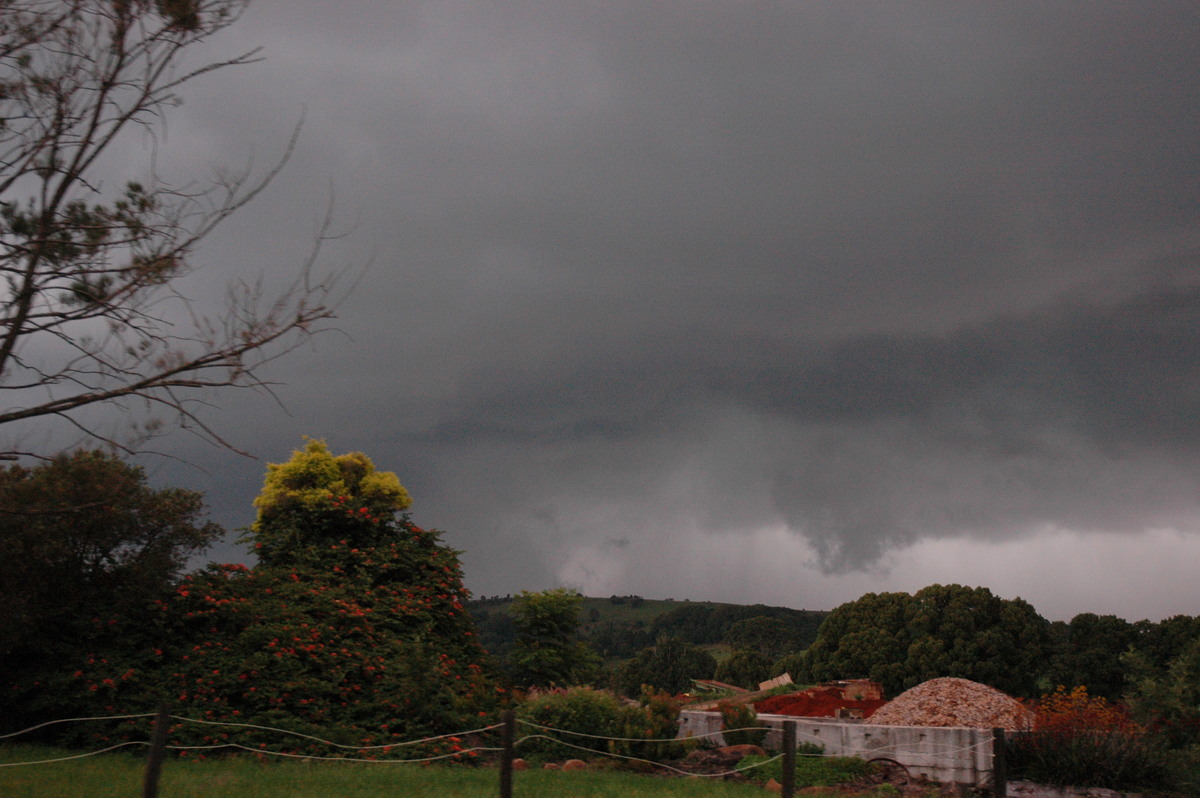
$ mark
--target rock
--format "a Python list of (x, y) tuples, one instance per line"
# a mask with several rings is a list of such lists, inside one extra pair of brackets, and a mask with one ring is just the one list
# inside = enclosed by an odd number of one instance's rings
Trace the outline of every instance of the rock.
[(565, 762), (562, 767), (562, 771), (578, 771), (587, 769), (587, 764), (583, 760), (575, 759), (570, 759)]
[(730, 755), (722, 755), (716, 750), (697, 749), (690, 752), (686, 755), (684, 762), (689, 765), (709, 769), (724, 769), (736, 764), (737, 758)]
[(770, 792), (781, 793), (782, 791), (782, 785), (774, 779), (772, 777), (765, 785), (765, 789)]
[(737, 761), (747, 756), (766, 756), (765, 750), (759, 746), (748, 744), (739, 744), (741, 745), (726, 746), (715, 750), (723, 756), (732, 758)]
[(522, 758), (515, 758), (512, 762), (512, 769), (515, 771), (522, 771), (527, 770), (527, 765), (526, 761)]
[(560, 770), (560, 766), (556, 763), (550, 762), (551, 763), (546, 763), (543, 767), (544, 770)]

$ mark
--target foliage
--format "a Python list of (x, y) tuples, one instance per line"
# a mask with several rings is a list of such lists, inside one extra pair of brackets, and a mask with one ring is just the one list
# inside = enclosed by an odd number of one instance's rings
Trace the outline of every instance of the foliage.
[(815, 639), (821, 624), (827, 616), (828, 612), (799, 610), (761, 605), (740, 605), (697, 603), (688, 603), (656, 618), (650, 632), (656, 637), (662, 634), (677, 636), (686, 641), (699, 645), (715, 644), (724, 640), (734, 624), (753, 618), (771, 618), (781, 621), (785, 626), (792, 645), (797, 649), (805, 648)]
[(1151, 665), (1147, 656), (1135, 651), (1122, 655), (1122, 663), (1129, 671), (1133, 688), (1128, 697), (1131, 710), (1140, 721), (1157, 731), (1172, 748), (1180, 749), (1200, 745), (1200, 638), (1193, 641), (1163, 667), (1157, 668)]
[(473, 600), (466, 605), (475, 623), (480, 643), (489, 654), (500, 661), (504, 661), (511, 650), (515, 634), (511, 616), (504, 609), (485, 609), (483, 605)]
[[(206, 720), (270, 725), (355, 746), (381, 745), (474, 727), (494, 706), (497, 696), (463, 603), (466, 595), (457, 553), (405, 516), (377, 516), (373, 507), (346, 496), (340, 503), (321, 501), (312, 535), (306, 536), (305, 516), (290, 512), (263, 520), (258, 529), (271, 536), (274, 524), (286, 525), (293, 549), (252, 569), (237, 565), (214, 565), (181, 581), (170, 596), (158, 602), (154, 623), (137, 625), (122, 617), (105, 618), (125, 635), (127, 648), (80, 662), (70, 677), (54, 684), (50, 693), (73, 698), (80, 713), (131, 712), (169, 699), (177, 713)], [(223, 742), (231, 729), (189, 726), (173, 729), (173, 743)], [(102, 733), (115, 738), (146, 733), (137, 721)], [(328, 542), (339, 525), (346, 537)], [(268, 736), (249, 734), (255, 743), (268, 741)], [(439, 750), (453, 751), (454, 742), (447, 740)]]
[(1061, 687), (1036, 703), (1033, 731), (1016, 736), (1011, 742), (1008, 751), (1011, 771), (1015, 776), (1053, 785), (1122, 789), (1163, 787), (1168, 783), (1168, 762), (1161, 743), (1122, 709), (1100, 696), (1091, 696), (1085, 687), (1079, 686), (1069, 691)]
[(1144, 620), (1134, 624), (1136, 635), (1134, 647), (1145, 659), (1146, 663), (1153, 668), (1163, 668), (1195, 641), (1200, 639), (1200, 616), (1175, 615), (1156, 623)]
[(658, 762), (679, 757), (690, 743), (674, 740), (678, 730), (678, 718), (682, 703), (673, 696), (645, 690), (636, 706), (628, 706), (612, 693), (589, 687), (573, 687), (536, 692), (517, 708), (517, 717), (530, 725), (521, 730), (521, 736), (538, 735), (521, 743), (518, 754), (538, 759), (557, 758), (593, 758), (604, 753)]
[[(795, 788), (834, 786), (851, 782), (869, 774), (875, 766), (863, 759), (852, 757), (825, 757), (821, 746), (801, 744), (797, 751), (794, 782)], [(751, 781), (761, 784), (773, 779), (781, 784), (783, 772), (783, 760), (756, 755), (743, 758), (737, 766)]]
[(730, 684), (749, 689), (756, 689), (758, 684), (772, 677), (771, 668), (771, 660), (756, 650), (743, 650), (736, 651), (718, 665), (715, 674), (715, 679)]
[(791, 676), (794, 684), (803, 684), (811, 681), (809, 674), (807, 662), (803, 652), (796, 652), (783, 656), (771, 664), (770, 671), (773, 675), (780, 675), (787, 674)]
[(576, 592), (562, 587), (538, 592), (522, 591), (510, 607), (517, 638), (509, 658), (511, 674), (515, 684), (522, 687), (564, 686), (589, 682), (598, 676), (600, 659), (586, 643), (578, 638), (579, 614), (582, 597)]
[(218, 525), (203, 521), (202, 495), (186, 490), (149, 488), (143, 470), (97, 450), (64, 454), (32, 469), (14, 465), (0, 471), (0, 604), (0, 709), (10, 720), (33, 716), (48, 699), (43, 682), (88, 651), (104, 651), (124, 645), (110, 619), (142, 624), (147, 620), (153, 602), (165, 593), (191, 557), (209, 546), (224, 533)]
[(647, 688), (642, 691), (638, 706), (624, 708), (620, 738), (626, 738), (614, 744), (614, 752), (620, 754), (658, 762), (679, 759), (693, 743), (675, 739), (679, 729), (679, 717), (684, 701), (673, 695)]
[(796, 643), (793, 632), (785, 622), (778, 617), (764, 616), (755, 616), (734, 622), (725, 633), (724, 641), (732, 650), (755, 650), (765, 658), (773, 660), (779, 658), (785, 652), (796, 648)]
[(768, 732), (768, 728), (758, 719), (753, 707), (749, 704), (731, 701), (722, 701), (718, 703), (717, 709), (722, 718), (722, 737), (727, 745), (751, 744), (761, 746)]
[(1048, 677), (1051, 684), (1086, 685), (1090, 695), (1115, 699), (1120, 698), (1126, 686), (1126, 676), (1120, 657), (1136, 642), (1136, 627), (1127, 621), (1112, 615), (1099, 616), (1093, 613), (1081, 613), (1072, 618), (1069, 623), (1051, 623), (1051, 665)]
[(391, 533), (384, 521), (410, 506), (412, 500), (394, 473), (378, 471), (366, 455), (358, 452), (334, 456), (324, 441), (311, 439), (285, 463), (268, 465), (263, 490), (254, 503), (258, 513), (247, 538), (253, 541), (259, 561), (265, 564), (283, 564), (313, 545), (324, 547), (345, 540), (343, 545), (370, 546)]
[[(583, 598), (581, 613), (585, 619), (578, 633), (604, 658), (633, 658), (663, 635), (699, 646), (719, 645), (732, 624), (753, 617), (778, 618), (784, 622), (797, 648), (807, 646), (815, 637), (821, 622), (829, 613), (824, 611), (811, 611), (761, 605), (736, 605), (723, 603), (644, 599), (637, 596), (612, 596), (604, 598)], [(511, 650), (515, 636), (508, 613), (512, 598), (496, 596), (477, 599), (467, 606), (475, 613), (481, 636), (494, 655), (505, 656)]]
[(255, 180), (246, 172), (222, 178), (209, 189), (165, 184), (148, 162), (143, 177), (120, 186), (106, 174), (108, 152), (125, 134), (150, 132), (178, 100), (178, 91), (193, 79), (220, 68), (252, 63), (253, 53), (206, 65), (185, 64), (187, 53), (204, 50), (210, 38), (235, 22), (248, 0), (171, 0), (167, 2), (6, 0), (0, 30), (0, 274), (4, 292), (0, 314), (0, 426), (38, 419), (43, 430), (58, 423), (67, 433), (117, 443), (99, 419), (98, 408), (109, 407), (144, 421), (133, 433), (134, 441), (153, 435), (161, 424), (152, 411), (161, 410), (202, 436), (224, 443), (198, 416), (212, 387), (267, 387), (256, 371), (330, 319), (333, 283), (310, 274), (315, 250), (289, 289), (268, 297), (252, 278), (230, 285), (226, 304), (208, 318), (180, 290), (181, 280), (193, 271), (193, 253), (214, 228), (259, 193), (280, 167)]
[(637, 696), (647, 687), (675, 694), (687, 692), (691, 688), (693, 679), (711, 679), (717, 667), (716, 659), (706, 651), (676, 638), (663, 635), (659, 638), (655, 646), (643, 649), (635, 658), (616, 669), (612, 678), (615, 689), (625, 696)]
[(638, 621), (622, 623), (612, 621), (594, 622), (590, 628), (583, 630), (590, 645), (603, 657), (622, 658), (634, 657), (643, 650), (653, 645), (654, 641), (645, 625)]
[(603, 739), (622, 736), (626, 719), (625, 709), (620, 700), (611, 692), (580, 686), (536, 692), (517, 708), (517, 719), (536, 726), (522, 728), (521, 735), (542, 735), (522, 743), (517, 753), (522, 756), (587, 758), (588, 754), (609, 753), (612, 748), (611, 741)]
[(870, 593), (836, 608), (824, 622), (815, 642), (805, 653), (812, 680), (823, 681), (845, 678), (868, 678), (881, 683), (891, 696), (934, 677), (953, 676), (974, 680), (1018, 696), (1034, 695), (1046, 650), (1048, 623), (1021, 599), (1003, 600), (984, 588), (932, 585), (911, 595), (904, 593)]

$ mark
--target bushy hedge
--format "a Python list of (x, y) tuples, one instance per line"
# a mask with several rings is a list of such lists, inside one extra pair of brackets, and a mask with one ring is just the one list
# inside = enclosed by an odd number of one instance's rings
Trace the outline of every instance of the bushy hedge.
[(674, 740), (678, 729), (679, 701), (669, 695), (645, 692), (639, 704), (630, 706), (610, 692), (587, 687), (575, 687), (536, 693), (516, 709), (519, 721), (518, 738), (527, 738), (520, 742), (517, 752), (520, 756), (538, 759), (571, 758), (590, 759), (612, 754), (657, 762), (677, 758), (685, 752), (688, 743)]
[(518, 738), (522, 738), (518, 748), (518, 755), (549, 758), (564, 757), (586, 758), (591, 754), (610, 752), (609, 741), (602, 738), (616, 738), (622, 729), (623, 707), (619, 699), (610, 692), (587, 687), (572, 687), (535, 693), (518, 707), (517, 719), (525, 722), (518, 726)]
[(1011, 775), (1057, 786), (1097, 787), (1118, 790), (1167, 787), (1171, 780), (1169, 762), (1163, 742), (1144, 727), (1134, 722), (1124, 710), (1101, 697), (1088, 695), (1086, 688), (1080, 687), (1068, 691), (1061, 687), (1055, 693), (1045, 696), (1035, 704), (1035, 721), (1033, 731), (1013, 736), (1007, 750)]

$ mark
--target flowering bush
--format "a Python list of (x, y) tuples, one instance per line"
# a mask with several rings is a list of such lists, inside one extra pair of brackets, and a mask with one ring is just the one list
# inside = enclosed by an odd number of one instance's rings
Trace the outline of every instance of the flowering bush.
[(717, 708), (721, 715), (723, 732), (722, 736), (727, 745), (749, 744), (761, 746), (768, 730), (758, 719), (753, 707), (748, 704), (729, 701), (718, 702)]
[(1035, 721), (1032, 730), (1016, 736), (1009, 745), (1010, 766), (1014, 775), (1049, 784), (1118, 789), (1160, 787), (1167, 778), (1166, 762), (1158, 742), (1144, 727), (1136, 723), (1123, 708), (1097, 696), (1090, 696), (1083, 685), (1068, 691), (1061, 686), (1053, 693), (1045, 696), (1033, 705)]
[(644, 686), (638, 706), (625, 706), (619, 737), (624, 738), (613, 746), (614, 753), (657, 762), (681, 758), (695, 741), (675, 740), (679, 727), (679, 715), (684, 702), (682, 698)]
[[(129, 639), (141, 643), (119, 657), (89, 657), (61, 688), (82, 697), (96, 713), (145, 711), (166, 700), (176, 714), (216, 724), (240, 723), (275, 727), (351, 746), (343, 751), (356, 756), (385, 756), (390, 744), (483, 726), (498, 697), (469, 617), (457, 552), (440, 543), (438, 536), (379, 506), (378, 494), (398, 495), (390, 480), (374, 478), (368, 459), (360, 455), (353, 459), (359, 483), (373, 487), (370, 497), (319, 491), (312, 478), (303, 480), (303, 492), (288, 498), (276, 489), (269, 518), (262, 513), (254, 531), (278, 545), (259, 566), (213, 565), (180, 581), (171, 594), (158, 601), (156, 622), (127, 630)], [(333, 753), (303, 738), (229, 725), (180, 724), (172, 728), (172, 744), (237, 744), (305, 752)], [(340, 470), (313, 468), (315, 458), (333, 456), (312, 447), (298, 454), (306, 474), (327, 474), (333, 487), (345, 489)], [(93, 736), (144, 736), (136, 719)], [(423, 753), (452, 752), (457, 742), (445, 739)], [(273, 466), (267, 483), (276, 482), (287, 466)], [(412, 748), (393, 752), (411, 759)]]

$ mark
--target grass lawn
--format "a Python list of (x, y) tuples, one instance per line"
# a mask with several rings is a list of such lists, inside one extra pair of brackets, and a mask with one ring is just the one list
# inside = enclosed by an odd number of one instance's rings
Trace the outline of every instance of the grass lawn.
[[(409, 798), (492, 798), (499, 794), (499, 772), (496, 767), (426, 766), (278, 760), (260, 762), (249, 755), (201, 761), (168, 760), (163, 766), (159, 793), (162, 798), (255, 798), (281, 796), (301, 798), (393, 798), (400, 795)], [(737, 798), (762, 797), (762, 787), (711, 779), (664, 777), (607, 771), (565, 772), (533, 770), (514, 773), (514, 798)], [(0, 795), (10, 798), (127, 798), (141, 794), (145, 762), (143, 748), (130, 753), (118, 752), (53, 764), (0, 768)], [(71, 752), (35, 746), (0, 746), (0, 764), (70, 756)]]

